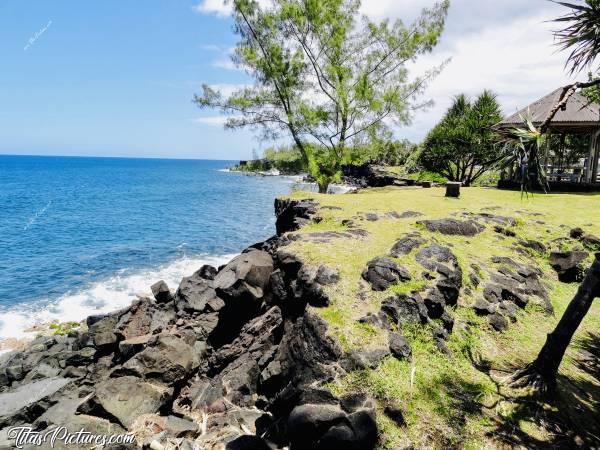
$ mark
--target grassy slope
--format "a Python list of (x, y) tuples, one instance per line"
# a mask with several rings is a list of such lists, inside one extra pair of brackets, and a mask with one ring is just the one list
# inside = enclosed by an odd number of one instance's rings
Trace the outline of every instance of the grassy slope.
[[(436, 350), (428, 332), (421, 327), (401, 330), (412, 341), (413, 362), (386, 359), (377, 370), (357, 371), (331, 385), (337, 393), (353, 390), (365, 390), (378, 399), (380, 409), (389, 404), (401, 407), (408, 427), (399, 428), (379, 413), (380, 426), (385, 433), (380, 448), (402, 448), (411, 444), (418, 448), (510, 448), (521, 444), (529, 448), (559, 445), (561, 438), (553, 424), (570, 417), (588, 442), (598, 435), (598, 419), (593, 418), (600, 401), (600, 384), (577, 362), (580, 348), (590, 346), (600, 347), (600, 303), (595, 303), (578, 332), (561, 367), (559, 384), (561, 393), (557, 405), (548, 405), (529, 397), (527, 392), (513, 390), (497, 381), (516, 367), (534, 358), (575, 292), (577, 286), (559, 283), (545, 256), (531, 254), (544, 273), (556, 314), (550, 318), (534, 305), (529, 306), (516, 323), (502, 334), (492, 331), (485, 320), (476, 316), (468, 307), (481, 292), (482, 285), (470, 295), (462, 294), (455, 314), (457, 321), (449, 345), (453, 355), (448, 356)], [(370, 258), (386, 254), (398, 238), (409, 232), (418, 231), (427, 238), (452, 247), (463, 269), (466, 287), (470, 287), (468, 276), (470, 263), (489, 267), (491, 256), (509, 256), (519, 261), (531, 263), (528, 257), (516, 252), (514, 246), (517, 238), (503, 238), (489, 227), (476, 237), (466, 238), (429, 233), (414, 223), (419, 219), (448, 217), (461, 212), (484, 212), (515, 217), (519, 220), (514, 230), (519, 238), (538, 240), (555, 249), (550, 240), (567, 236), (570, 228), (580, 226), (589, 233), (600, 235), (598, 216), (600, 196), (559, 194), (541, 195), (523, 200), (519, 193), (478, 188), (464, 189), (461, 199), (445, 199), (443, 189), (404, 189), (384, 188), (367, 190), (357, 194), (330, 196), (301, 193), (293, 194), (297, 198), (313, 198), (321, 204), (338, 207), (342, 210), (321, 209), (322, 222), (305, 227), (299, 233), (345, 229), (341, 221), (349, 218), (370, 234), (364, 239), (335, 239), (326, 244), (297, 241), (290, 246), (312, 264), (324, 263), (340, 270), (342, 280), (330, 290), (331, 306), (317, 311), (329, 324), (330, 330), (346, 349), (385, 346), (388, 339), (383, 331), (357, 323), (356, 319), (370, 312), (378, 312), (381, 301), (392, 292), (374, 293), (359, 277)], [(381, 219), (373, 223), (356, 217), (367, 212), (384, 213), (390, 211), (402, 212), (408, 210), (420, 211), (425, 216), (418, 219)], [(414, 262), (414, 253), (398, 260), (419, 279), (422, 269)], [(419, 280), (393, 287), (392, 291), (401, 292), (421, 288)]]

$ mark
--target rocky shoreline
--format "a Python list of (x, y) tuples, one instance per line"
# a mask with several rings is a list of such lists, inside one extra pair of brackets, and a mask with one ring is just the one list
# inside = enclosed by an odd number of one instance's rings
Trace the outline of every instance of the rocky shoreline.
[[(347, 219), (345, 232), (292, 233), (310, 223), (319, 222), (325, 208), (310, 200), (276, 199), (276, 236), (251, 246), (222, 267), (204, 266), (182, 281), (174, 292), (163, 280), (152, 285), (153, 298), (141, 298), (128, 307), (112, 313), (87, 317), (87, 330), (72, 329), (63, 334), (39, 337), (22, 350), (0, 356), (0, 448), (11, 445), (6, 432), (12, 426), (29, 426), (39, 431), (59, 426), (101, 434), (134, 433), (138, 446), (115, 446), (106, 448), (195, 449), (209, 450), (226, 449), (323, 449), (366, 450), (375, 448), (379, 438), (377, 412), (403, 427), (403, 412), (392, 404), (381, 405), (362, 392), (349, 392), (338, 398), (327, 388), (331, 382), (355, 370), (376, 368), (387, 356), (410, 361), (412, 349), (402, 332), (403, 324), (426, 324), (440, 353), (451, 355), (446, 342), (455, 329), (455, 312), (460, 294), (470, 289), (464, 285), (482, 286), (482, 296), (469, 306), (497, 332), (505, 331), (520, 316), (516, 313), (533, 300), (549, 315), (553, 310), (540, 269), (505, 257), (493, 257), (489, 267), (461, 267), (452, 249), (424, 236), (424, 231), (438, 235), (472, 237), (489, 228), (500, 237), (510, 235), (516, 219), (488, 213), (462, 213), (446, 219), (424, 220), (419, 212), (387, 213), (392, 219), (412, 218), (421, 230), (400, 236), (387, 254), (370, 259), (360, 277), (375, 292), (385, 292), (393, 285), (410, 282), (415, 276), (398, 262), (399, 257), (411, 254), (422, 269), (423, 286), (407, 293), (387, 296), (376, 311), (360, 317), (357, 321), (387, 334), (387, 345), (377, 348), (344, 350), (315, 310), (329, 306), (328, 287), (340, 282), (339, 272), (325, 265), (309, 266), (286, 246), (299, 239), (323, 242), (340, 237), (361, 238), (369, 233)], [(550, 252), (549, 262), (562, 282), (576, 282), (583, 274), (586, 251)], [(572, 229), (569, 238), (590, 246), (600, 241), (580, 229)], [(541, 242), (519, 240), (518, 251), (547, 253)], [(379, 221), (377, 213), (367, 213), (364, 220)]]
[(311, 268), (285, 249), (285, 233), (305, 224), (316, 210), (312, 203), (276, 200), (277, 236), (250, 247), (223, 267), (204, 266), (191, 276), (184, 278), (175, 293), (162, 281), (151, 286), (155, 298), (141, 298), (129, 307), (109, 314), (87, 317), (87, 331), (72, 330), (68, 334), (36, 338), (24, 350), (0, 356), (0, 445), (10, 445), (6, 431), (13, 426), (31, 426), (38, 431), (57, 426), (109, 434), (133, 432), (141, 445), (147, 448), (257, 449), (280, 448), (302, 449), (373, 448), (378, 440), (374, 404), (361, 393), (338, 398), (322, 387), (344, 369), (338, 364), (342, 354), (339, 344), (327, 334), (327, 326), (310, 308), (329, 304), (322, 286), (338, 282), (338, 273), (324, 266)]

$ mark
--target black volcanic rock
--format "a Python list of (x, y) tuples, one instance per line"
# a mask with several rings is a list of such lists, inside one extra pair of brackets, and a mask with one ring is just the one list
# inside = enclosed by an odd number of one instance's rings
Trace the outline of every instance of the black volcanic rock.
[(297, 230), (311, 221), (312, 217), (317, 213), (318, 204), (311, 200), (300, 200), (300, 201), (288, 199), (275, 199), (276, 231), (278, 235), (291, 231)]
[(438, 220), (423, 220), (416, 223), (423, 225), (429, 232), (438, 232), (442, 234), (449, 235), (474, 236), (482, 232), (485, 227), (472, 220), (465, 221), (461, 221), (454, 219), (442, 219)]
[(402, 238), (396, 242), (390, 251), (389, 255), (396, 258), (411, 253), (415, 249), (421, 246), (425, 241), (417, 235), (413, 234), (414, 235), (408, 235)]
[(568, 252), (552, 252), (550, 255), (550, 264), (557, 273), (560, 281), (566, 283), (573, 283), (582, 281), (585, 272), (585, 268), (582, 263), (587, 259), (589, 253), (582, 251), (570, 251)]
[(156, 299), (157, 303), (166, 303), (172, 300), (173, 297), (167, 284), (164, 280), (160, 280), (151, 286), (151, 290), (155, 299)]
[(362, 274), (362, 278), (371, 284), (372, 289), (376, 291), (384, 291), (392, 285), (400, 281), (407, 281), (411, 279), (411, 277), (407, 269), (403, 268), (387, 257), (377, 257), (370, 261)]
[(408, 359), (411, 357), (412, 353), (411, 347), (405, 337), (398, 333), (390, 333), (389, 338), (389, 347), (392, 355), (401, 360), (404, 359)]

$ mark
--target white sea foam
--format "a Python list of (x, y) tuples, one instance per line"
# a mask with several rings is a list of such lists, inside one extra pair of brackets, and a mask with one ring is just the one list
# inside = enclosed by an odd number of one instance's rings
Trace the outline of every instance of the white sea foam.
[(34, 326), (54, 321), (80, 321), (91, 315), (113, 311), (128, 306), (138, 295), (151, 295), (150, 285), (159, 280), (165, 280), (171, 289), (176, 289), (180, 282), (182, 277), (191, 275), (204, 264), (209, 264), (216, 267), (229, 261), (234, 255), (184, 257), (158, 268), (132, 271), (125, 269), (119, 271), (110, 278), (92, 284), (75, 293), (68, 293), (55, 300), (41, 300), (35, 303), (26, 305), (16, 305), (5, 310), (0, 310), (0, 353), (6, 350), (6, 345), (2, 346), (2, 341), (28, 339), (35, 337), (35, 332), (30, 330)]

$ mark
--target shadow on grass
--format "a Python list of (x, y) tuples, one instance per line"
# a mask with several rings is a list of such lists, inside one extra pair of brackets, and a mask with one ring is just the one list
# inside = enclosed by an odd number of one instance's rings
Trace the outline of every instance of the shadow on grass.
[[(493, 439), (504, 443), (509, 447), (524, 447), (530, 449), (569, 449), (573, 448), (590, 449), (600, 449), (600, 333), (589, 333), (576, 342), (578, 350), (573, 359), (573, 365), (582, 372), (581, 376), (566, 376), (560, 373), (557, 380), (557, 390), (553, 397), (542, 399), (537, 395), (531, 393), (523, 395), (509, 397), (501, 394), (502, 386), (496, 382), (499, 397), (510, 404), (512, 411), (504, 417), (494, 416), (493, 421), (495, 429), (488, 434)], [(527, 432), (527, 423), (542, 427), (548, 432), (542, 439)], [(476, 367), (483, 372), (490, 374), (490, 364), (474, 361)]]
[(480, 401), (486, 391), (486, 386), (481, 383), (473, 382), (463, 379), (455, 373), (444, 373), (431, 380), (425, 385), (420, 385), (420, 394), (427, 403), (435, 405), (434, 410), (437, 415), (443, 417), (445, 423), (451, 428), (439, 427), (431, 427), (428, 433), (427, 439), (433, 448), (458, 448), (467, 436), (468, 430), (468, 418), (478, 417), (482, 415), (482, 405)]

